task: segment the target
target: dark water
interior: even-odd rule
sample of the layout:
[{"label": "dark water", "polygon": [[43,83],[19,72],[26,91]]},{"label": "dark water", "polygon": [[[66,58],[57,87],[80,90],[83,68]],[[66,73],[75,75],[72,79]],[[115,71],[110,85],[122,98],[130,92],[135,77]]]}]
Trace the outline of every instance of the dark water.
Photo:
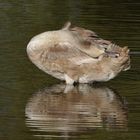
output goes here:
[{"label": "dark water", "polygon": [[[140,37],[140,0],[117,0],[119,1],[112,0],[62,0],[64,1],[50,0],[0,0],[0,140],[29,140],[52,139],[72,139],[101,140],[105,139],[114,140],[140,140],[140,81]],[[121,46],[126,45],[131,49],[132,68],[128,71],[122,73],[112,81],[106,83],[91,85],[80,85],[76,87],[66,87],[64,84],[39,70],[28,60],[26,53],[26,46],[32,36],[45,31],[58,29],[68,20],[72,21],[73,24],[91,29],[98,33],[102,37],[117,43]]]}]

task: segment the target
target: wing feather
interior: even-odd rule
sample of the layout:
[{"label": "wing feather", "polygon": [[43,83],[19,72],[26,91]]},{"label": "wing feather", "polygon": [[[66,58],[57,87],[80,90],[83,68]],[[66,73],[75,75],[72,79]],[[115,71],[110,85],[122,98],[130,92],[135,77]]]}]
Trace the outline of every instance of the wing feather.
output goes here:
[{"label": "wing feather", "polygon": [[52,60],[56,60],[58,59],[64,61],[69,61],[76,64],[81,65],[79,64],[94,62],[98,60],[99,59],[95,59],[91,57],[87,54],[84,52],[80,50],[76,47],[72,46],[69,42],[63,42],[61,43],[62,42],[58,43],[55,45],[50,47],[46,50],[43,50],[47,52],[43,54],[47,55],[43,57],[47,57],[47,59]]}]

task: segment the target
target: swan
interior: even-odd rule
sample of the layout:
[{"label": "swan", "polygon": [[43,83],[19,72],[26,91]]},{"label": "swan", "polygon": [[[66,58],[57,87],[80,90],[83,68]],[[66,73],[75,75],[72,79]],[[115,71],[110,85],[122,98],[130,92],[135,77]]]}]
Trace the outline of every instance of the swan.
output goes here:
[{"label": "swan", "polygon": [[114,78],[116,76],[122,71],[128,70],[130,67],[130,62],[129,49],[126,47],[121,48],[121,47],[99,37],[95,32],[79,27],[71,27],[71,23],[69,22],[64,25],[64,27],[58,30],[52,31],[48,31],[35,36],[30,41],[27,46],[27,54],[30,60],[40,69],[58,79],[66,81],[66,84],[74,84],[74,82],[85,83],[90,83],[96,81],[107,81]]}]

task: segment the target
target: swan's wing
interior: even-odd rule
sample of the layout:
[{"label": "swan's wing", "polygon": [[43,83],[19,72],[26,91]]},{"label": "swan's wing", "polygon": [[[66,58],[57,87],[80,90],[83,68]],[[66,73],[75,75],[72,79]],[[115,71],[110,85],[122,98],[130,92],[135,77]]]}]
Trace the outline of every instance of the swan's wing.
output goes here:
[{"label": "swan's wing", "polygon": [[99,55],[105,54],[109,55],[111,57],[116,57],[116,55],[118,55],[121,50],[122,49],[118,46],[112,43],[111,41],[105,40],[99,37],[94,31],[90,30],[80,27],[71,27],[71,23],[69,22],[68,22],[64,25],[63,29],[64,29],[68,30],[72,32],[79,37],[80,37],[81,41],[81,45],[76,46],[78,49],[84,53],[85,53],[91,57],[95,58],[101,56]]},{"label": "swan's wing", "polygon": [[93,43],[88,45],[88,44],[87,40],[86,42],[82,42],[82,45],[78,46],[78,49],[90,56],[90,57],[97,58],[101,55],[105,53],[105,49],[100,47],[98,44]]},{"label": "swan's wing", "polygon": [[101,45],[94,41],[98,39],[96,38],[99,38],[97,34],[93,31],[85,29],[85,28],[78,27],[74,27],[69,29],[78,39],[79,37],[79,40],[81,45],[75,46],[79,49],[90,56],[94,58],[98,57],[102,54],[105,53],[104,50],[105,49],[99,46]]},{"label": "swan's wing", "polygon": [[70,29],[72,30],[70,31],[78,33],[79,35],[83,40],[81,44],[83,45],[79,46],[78,46],[80,50],[86,53],[92,57],[94,57],[92,58],[98,57],[103,54],[106,54],[110,56],[111,57],[116,57],[116,55],[118,55],[120,50],[122,49],[118,46],[119,45],[114,44],[111,42],[107,40],[105,40],[101,38],[93,31],[79,27],[75,27]]},{"label": "swan's wing", "polygon": [[73,32],[76,32],[80,34],[81,36],[86,37],[84,38],[91,37],[98,38],[98,36],[94,31],[90,30],[80,27],[74,27],[69,29]]},{"label": "swan's wing", "polygon": [[70,43],[66,42],[65,42],[60,43],[62,42],[55,44],[57,45],[52,46],[46,50],[43,50],[47,52],[43,53],[47,55],[44,57],[46,57],[50,60],[58,60],[58,59],[63,61],[64,59],[64,61],[67,60],[71,62],[79,65],[85,63],[95,62],[99,60],[97,59],[95,59],[89,56],[89,55],[75,47],[76,46],[72,46]]},{"label": "swan's wing", "polygon": [[71,32],[81,40],[80,43],[81,41],[81,45],[75,46],[83,52],[90,56],[94,58],[98,57],[103,54],[105,53],[105,48],[112,42],[103,39],[98,36],[94,31],[90,30],[80,27],[71,27],[71,22],[66,22],[63,28],[61,29],[64,30],[69,30]]}]

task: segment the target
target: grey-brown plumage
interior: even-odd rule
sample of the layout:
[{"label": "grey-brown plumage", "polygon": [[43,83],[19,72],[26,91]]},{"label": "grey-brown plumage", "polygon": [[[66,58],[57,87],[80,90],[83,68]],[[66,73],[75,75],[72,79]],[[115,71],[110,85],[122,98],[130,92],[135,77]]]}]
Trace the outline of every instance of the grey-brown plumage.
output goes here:
[{"label": "grey-brown plumage", "polygon": [[122,48],[118,46],[113,44],[109,41],[107,41],[99,37],[92,31],[83,28],[77,27],[71,27],[71,23],[69,21],[62,29],[54,31],[49,31],[38,35],[31,39],[27,47],[27,53],[31,61],[39,68],[45,72],[61,80],[65,80],[67,84],[72,84],[75,82],[83,83],[87,83],[95,81],[107,81],[115,77],[120,71],[128,69],[130,65],[129,48]]}]

